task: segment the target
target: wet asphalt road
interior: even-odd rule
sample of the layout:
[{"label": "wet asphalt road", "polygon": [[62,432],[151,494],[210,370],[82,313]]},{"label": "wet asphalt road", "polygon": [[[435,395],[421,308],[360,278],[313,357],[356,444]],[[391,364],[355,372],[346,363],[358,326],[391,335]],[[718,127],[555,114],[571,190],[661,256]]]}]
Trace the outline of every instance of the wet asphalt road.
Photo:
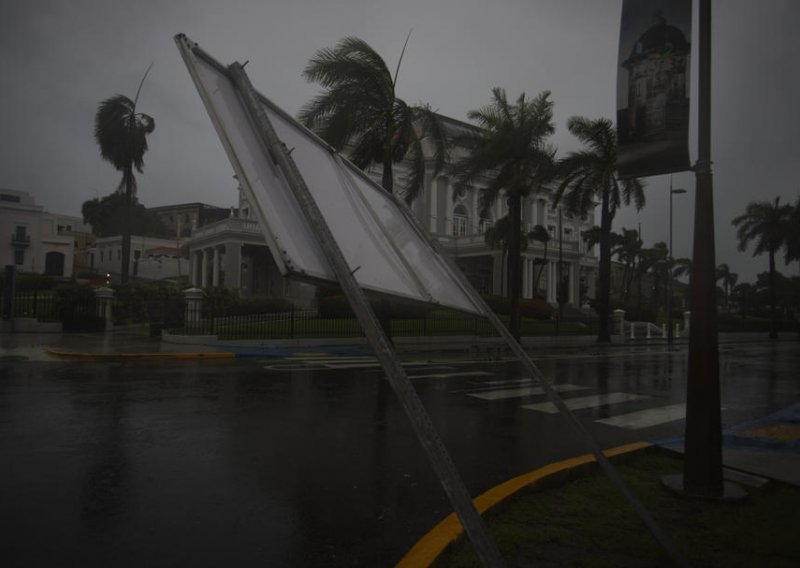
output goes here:
[{"label": "wet asphalt road", "polygon": [[[0,549],[2,566],[221,566],[392,566],[411,545],[451,509],[381,371],[376,367],[342,361],[336,370],[321,364],[248,359],[225,362],[115,363],[78,363],[0,360],[0,527],[5,543]],[[587,452],[562,417],[536,405],[547,401],[526,378],[515,363],[488,361],[420,361],[406,368],[471,493],[476,495],[509,478],[551,462]],[[540,367],[557,385],[565,385],[564,399],[616,393],[627,395],[616,402],[575,411],[605,448],[633,441],[681,437],[682,419],[633,430],[597,421],[635,412],[672,407],[685,399],[686,351],[668,352],[663,348],[541,354]],[[800,400],[800,343],[722,345],[723,427],[759,418]]]}]

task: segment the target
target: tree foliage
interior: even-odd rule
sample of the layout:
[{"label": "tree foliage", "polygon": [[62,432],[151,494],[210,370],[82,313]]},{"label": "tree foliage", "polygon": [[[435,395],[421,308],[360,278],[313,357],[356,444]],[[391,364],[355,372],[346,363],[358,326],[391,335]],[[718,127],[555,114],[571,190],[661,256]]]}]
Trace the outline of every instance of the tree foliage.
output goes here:
[{"label": "tree foliage", "polygon": [[610,238],[613,219],[618,207],[632,203],[639,209],[644,205],[643,183],[635,178],[617,180],[617,147],[616,128],[610,120],[603,118],[592,120],[574,115],[567,122],[569,131],[583,143],[584,149],[571,153],[558,163],[558,174],[561,180],[555,195],[556,204],[563,199],[568,210],[574,214],[587,214],[599,202],[601,207],[599,277],[598,281],[597,308],[600,321],[598,341],[605,342],[610,341],[609,319],[610,315],[611,245]]},{"label": "tree foliage", "polygon": [[767,252],[769,261],[769,278],[770,318],[771,325],[770,338],[777,338],[777,316],[776,312],[777,290],[775,256],[782,247],[789,247],[788,238],[792,231],[791,225],[792,221],[793,209],[791,205],[780,205],[780,197],[776,197],[774,202],[760,201],[749,203],[744,213],[733,219],[732,224],[737,227],[738,247],[742,252],[753,242],[753,257]]},{"label": "tree foliage", "polygon": [[479,109],[470,111],[468,117],[477,123],[480,129],[457,136],[456,144],[467,148],[468,154],[452,166],[456,188],[466,188],[480,181],[479,206],[480,213],[483,217],[500,196],[506,197],[511,226],[508,244],[511,310],[510,332],[519,339],[519,302],[521,295],[522,274],[520,258],[522,247],[521,228],[523,199],[532,193],[541,191],[545,183],[553,179],[555,172],[555,148],[545,142],[554,133],[553,106],[549,91],[544,91],[530,100],[523,92],[513,104],[509,103],[504,89],[494,88],[490,103]]},{"label": "tree foliage", "polygon": [[[134,101],[123,95],[116,95],[100,102],[95,115],[94,137],[100,148],[102,158],[110,162],[123,175],[116,191],[124,193],[126,206],[129,212],[133,205],[133,198],[136,193],[136,180],[134,174],[134,168],[141,174],[143,170],[143,157],[148,148],[146,136],[155,130],[155,121],[151,116],[136,112],[136,106],[141,89],[150,68],[148,67],[139,85]],[[127,283],[130,267],[130,243],[131,231],[130,216],[126,214],[121,225],[122,243],[122,281]]]},{"label": "tree foliage", "polygon": [[319,83],[325,90],[301,109],[298,119],[337,150],[349,149],[348,155],[355,165],[364,170],[373,163],[383,165],[382,187],[391,193],[394,188],[393,164],[406,159],[413,165],[408,181],[403,188],[405,199],[409,204],[418,195],[423,186],[426,169],[424,146],[428,142],[432,150],[432,170],[437,174],[444,165],[446,154],[446,137],[443,123],[428,105],[409,105],[395,94],[400,61],[393,77],[381,56],[363,40],[355,37],[344,37],[335,47],[319,50],[309,62],[303,73],[307,81]]},{"label": "tree foliage", "polygon": [[[106,237],[120,235],[126,214],[125,197],[119,193],[114,193],[102,198],[97,198],[84,202],[81,209],[84,222],[89,223],[95,236],[100,237]],[[171,231],[156,214],[146,209],[137,199],[133,198],[130,214],[131,220],[131,232],[138,235],[167,238],[171,235]]]}]

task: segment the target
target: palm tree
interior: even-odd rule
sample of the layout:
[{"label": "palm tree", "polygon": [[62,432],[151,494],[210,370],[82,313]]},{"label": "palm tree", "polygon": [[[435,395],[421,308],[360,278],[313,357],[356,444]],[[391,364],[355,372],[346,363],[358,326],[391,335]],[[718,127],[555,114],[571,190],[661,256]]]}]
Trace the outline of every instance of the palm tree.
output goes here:
[{"label": "palm tree", "polygon": [[743,320],[747,312],[756,307],[758,294],[755,286],[750,283],[739,283],[732,288],[731,297],[738,305],[740,314]]},{"label": "palm tree", "polygon": [[776,197],[774,202],[762,201],[749,203],[744,214],[740,215],[733,219],[732,224],[737,227],[737,236],[739,240],[738,249],[743,252],[751,241],[755,242],[753,257],[767,252],[769,263],[770,339],[777,339],[776,302],[776,284],[775,255],[780,248],[786,245],[791,223],[792,205],[780,205],[780,197]]},{"label": "palm tree", "polygon": [[[667,246],[665,242],[656,242],[651,249],[644,249],[647,257],[646,263],[653,278],[653,297],[656,307],[663,302],[667,307],[667,309],[671,309],[669,300],[665,297],[669,294],[662,294],[662,285],[667,282],[669,276],[670,264],[668,250]],[[665,286],[664,292],[668,292]]]},{"label": "palm tree", "polygon": [[725,263],[719,264],[716,269],[716,281],[722,281],[724,293],[724,303],[727,311],[728,307],[729,292],[735,286],[738,280],[738,275],[730,270],[729,266]]},{"label": "palm tree", "polygon": [[690,277],[692,273],[693,267],[692,259],[688,258],[679,258],[674,260],[673,277],[678,278],[684,276]]},{"label": "palm tree", "polygon": [[625,302],[629,300],[630,290],[636,271],[637,263],[640,259],[643,249],[643,241],[640,239],[638,230],[628,230],[623,227],[621,235],[611,238],[611,255],[616,255],[618,260],[624,264],[622,284],[623,289],[622,291]]},{"label": "palm tree", "polygon": [[116,95],[99,103],[95,118],[94,137],[100,148],[102,158],[112,163],[115,169],[122,172],[122,178],[116,192],[124,192],[125,210],[125,219],[122,225],[122,250],[121,254],[122,268],[121,279],[124,284],[128,281],[129,273],[131,238],[131,211],[137,185],[133,170],[143,173],[143,157],[148,148],[146,135],[152,133],[155,127],[154,119],[148,115],[136,112],[136,106],[143,83],[150,69],[149,66],[140,83],[134,101],[123,95]]},{"label": "palm tree", "polygon": [[600,253],[597,306],[600,322],[598,342],[610,342],[609,316],[611,246],[610,239],[612,223],[616,211],[623,203],[628,206],[632,201],[639,210],[644,204],[643,183],[635,178],[617,180],[617,147],[616,128],[610,120],[602,118],[593,121],[583,117],[573,116],[567,122],[569,131],[585,145],[587,149],[571,153],[559,163],[559,174],[562,180],[556,193],[556,203],[563,198],[568,209],[574,213],[585,214],[594,209],[598,198],[601,206],[601,218]]},{"label": "palm tree", "polygon": [[800,196],[792,209],[788,225],[788,232],[785,245],[786,249],[785,262],[788,264],[793,261],[800,261]]},{"label": "palm tree", "polygon": [[338,151],[350,146],[349,157],[358,168],[365,169],[373,163],[382,164],[382,187],[391,194],[394,188],[393,164],[407,158],[412,165],[409,180],[404,189],[406,203],[411,203],[423,187],[426,165],[423,147],[425,140],[430,141],[433,149],[433,172],[438,173],[444,165],[446,150],[446,138],[444,126],[428,105],[410,106],[396,96],[396,85],[405,45],[393,77],[382,58],[364,41],[355,37],[344,37],[335,47],[319,50],[309,62],[303,73],[307,81],[320,83],[326,90],[310,101],[300,110],[299,119],[303,124],[312,129]]},{"label": "palm tree", "polygon": [[[507,214],[501,218],[484,232],[484,241],[492,250],[501,249],[501,277],[500,288],[503,289],[503,279],[505,272],[505,260],[508,254],[508,248],[511,237],[512,224],[508,216]],[[526,250],[528,243],[528,235],[520,234],[521,250]]]},{"label": "palm tree", "polygon": [[541,277],[547,264],[548,248],[548,244],[550,240],[550,235],[546,228],[540,224],[537,224],[527,236],[531,239],[542,243],[544,248],[543,259],[542,257],[539,270],[534,280],[534,293],[538,292]]},{"label": "palm tree", "polygon": [[479,202],[480,214],[484,216],[502,194],[507,198],[508,214],[512,224],[508,249],[509,254],[510,294],[511,306],[510,331],[515,338],[519,339],[519,301],[521,293],[521,244],[522,202],[525,197],[540,190],[554,175],[555,149],[545,143],[545,139],[554,132],[553,117],[553,102],[549,100],[550,92],[544,91],[529,101],[523,92],[514,104],[509,104],[504,89],[496,88],[492,91],[492,102],[478,110],[469,111],[469,118],[478,122],[482,130],[459,136],[457,142],[470,152],[453,166],[457,188],[465,187],[480,179],[488,184],[480,189]]}]

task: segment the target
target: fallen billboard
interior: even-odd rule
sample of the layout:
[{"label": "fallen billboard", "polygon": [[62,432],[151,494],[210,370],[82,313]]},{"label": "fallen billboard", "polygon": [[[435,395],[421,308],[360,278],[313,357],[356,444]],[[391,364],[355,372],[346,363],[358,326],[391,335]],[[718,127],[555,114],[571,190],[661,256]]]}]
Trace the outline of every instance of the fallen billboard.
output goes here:
[{"label": "fallen billboard", "polygon": [[[445,258],[439,254],[404,203],[388,193],[326,143],[259,93],[259,103],[277,136],[289,151],[356,279],[364,289],[443,306],[470,313],[483,313]],[[239,180],[250,201],[275,261],[283,275],[313,282],[336,282],[336,278],[283,174],[265,150],[251,118],[242,104],[229,69],[216,61],[182,35],[177,40],[183,57]]]}]

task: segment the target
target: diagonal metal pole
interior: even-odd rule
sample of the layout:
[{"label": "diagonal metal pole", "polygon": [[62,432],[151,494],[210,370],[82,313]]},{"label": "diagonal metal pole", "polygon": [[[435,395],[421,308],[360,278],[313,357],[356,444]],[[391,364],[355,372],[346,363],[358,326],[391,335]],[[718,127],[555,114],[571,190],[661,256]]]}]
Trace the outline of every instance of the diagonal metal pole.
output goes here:
[{"label": "diagonal metal pole", "polygon": [[585,427],[569,409],[548,380],[521,345],[483,299],[474,289],[464,283],[465,277],[444,254],[436,241],[428,240],[449,264],[474,304],[480,308],[483,314],[506,342],[513,353],[526,369],[541,385],[546,395],[570,424],[582,437],[588,448],[597,460],[601,468],[617,489],[629,503],[662,548],[671,558],[677,566],[688,566],[688,563],[671,540],[655,521],[647,510],[631,491],[604,453],[599,444]]},{"label": "diagonal metal pole", "polygon": [[228,67],[228,72],[247,111],[263,146],[285,177],[335,275],[402,406],[477,554],[485,566],[500,567],[506,565],[489,533],[429,416],[398,359],[374,312],[356,279],[295,163],[276,134],[242,65],[235,63]]}]

